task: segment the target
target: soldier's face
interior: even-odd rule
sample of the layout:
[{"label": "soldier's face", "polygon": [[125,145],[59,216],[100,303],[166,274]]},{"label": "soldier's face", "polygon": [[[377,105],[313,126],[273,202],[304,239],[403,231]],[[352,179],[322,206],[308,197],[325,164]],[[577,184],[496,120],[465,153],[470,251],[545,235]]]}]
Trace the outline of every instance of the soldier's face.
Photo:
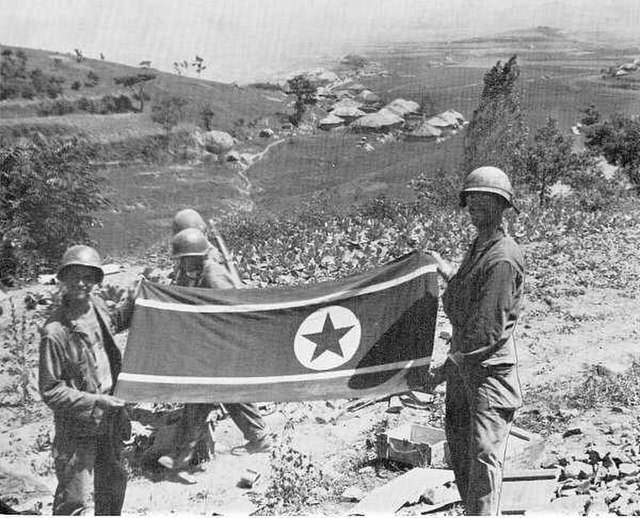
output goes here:
[{"label": "soldier's face", "polygon": [[504,208],[504,204],[499,196],[491,193],[477,192],[470,192],[466,197],[468,213],[474,226],[478,229],[485,228],[500,222]]},{"label": "soldier's face", "polygon": [[91,293],[98,281],[95,270],[90,267],[78,265],[70,265],[64,269],[64,274],[61,280],[64,295],[69,300],[75,302],[83,302],[89,299]]},{"label": "soldier's face", "polygon": [[199,256],[188,256],[181,259],[182,263],[182,267],[186,275],[191,279],[195,279],[201,274],[203,267],[203,257]]}]

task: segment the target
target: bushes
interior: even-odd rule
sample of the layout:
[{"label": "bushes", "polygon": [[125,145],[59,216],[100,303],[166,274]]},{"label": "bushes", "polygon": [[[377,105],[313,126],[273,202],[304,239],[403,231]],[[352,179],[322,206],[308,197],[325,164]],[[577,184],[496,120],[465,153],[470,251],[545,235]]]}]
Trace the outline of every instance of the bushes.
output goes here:
[{"label": "bushes", "polygon": [[117,96],[107,94],[98,99],[93,99],[82,97],[74,101],[66,99],[58,99],[52,102],[44,102],[39,104],[38,111],[38,115],[43,116],[58,116],[71,113],[84,112],[92,114],[99,114],[104,115],[114,113],[125,113],[135,111],[130,98],[124,94]]},{"label": "bushes", "polygon": [[102,180],[93,173],[81,142],[74,140],[67,142],[48,141],[43,138],[38,138],[28,144],[8,146],[0,152],[0,232],[4,239],[11,239],[15,245],[15,254],[18,260],[18,275],[22,277],[33,277],[41,267],[57,262],[63,252],[69,245],[87,240],[90,229],[98,223],[94,215],[95,211],[108,205],[108,201],[101,192]]},{"label": "bushes", "polygon": [[20,97],[27,99],[31,99],[37,96],[47,96],[53,98],[58,97],[62,92],[63,78],[46,74],[42,70],[38,69],[27,70],[27,63],[28,59],[24,51],[20,50],[14,53],[11,49],[4,49],[1,54],[0,59],[0,77],[3,79],[0,82],[0,100],[15,98]]}]

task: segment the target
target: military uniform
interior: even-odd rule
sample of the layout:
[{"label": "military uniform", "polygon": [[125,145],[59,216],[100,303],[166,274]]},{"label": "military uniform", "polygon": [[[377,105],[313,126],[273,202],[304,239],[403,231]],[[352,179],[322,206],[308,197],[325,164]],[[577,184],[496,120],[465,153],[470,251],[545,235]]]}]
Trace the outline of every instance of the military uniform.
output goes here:
[{"label": "military uniform", "polygon": [[121,366],[121,354],[112,336],[128,327],[133,308],[130,303],[109,313],[102,299],[91,298],[91,311],[82,320],[69,320],[64,304],[52,314],[42,329],[39,370],[39,389],[44,402],[53,410],[55,430],[53,453],[58,484],[53,503],[53,513],[58,515],[79,514],[89,510],[94,492],[95,514],[106,515],[119,515],[123,504],[127,480],[127,473],[121,458],[122,443],[130,437],[131,427],[125,408],[106,411],[96,404],[99,394],[112,394]]},{"label": "military uniform", "polygon": [[519,246],[500,228],[489,240],[479,243],[476,239],[456,273],[450,280],[443,297],[444,309],[452,324],[453,329],[450,354],[445,366],[447,386],[445,428],[457,485],[464,503],[466,513],[471,515],[498,514],[503,464],[507,440],[515,411],[522,403],[517,367],[517,358],[513,333],[522,307],[524,278],[524,261]]},{"label": "military uniform", "polygon": [[[204,403],[189,403],[185,405],[183,416],[178,423],[176,434],[176,447],[178,452],[187,450],[188,454],[180,455],[183,459],[189,458],[197,443],[205,440],[207,429],[207,417],[216,408],[216,404]],[[220,289],[231,289],[235,286],[232,278],[227,269],[220,261],[220,255],[215,248],[211,247],[204,259],[204,263],[201,275],[195,279],[187,276],[185,272],[178,271],[175,281],[175,285]],[[249,403],[224,403],[225,407],[233,421],[243,433],[246,440],[250,443],[259,443],[267,436],[266,424],[255,404]]]}]

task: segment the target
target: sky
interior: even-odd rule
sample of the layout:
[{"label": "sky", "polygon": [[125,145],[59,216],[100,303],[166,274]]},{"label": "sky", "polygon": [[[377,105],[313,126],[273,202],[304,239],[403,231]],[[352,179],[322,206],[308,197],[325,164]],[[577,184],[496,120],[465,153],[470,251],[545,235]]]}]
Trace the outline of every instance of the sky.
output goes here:
[{"label": "sky", "polygon": [[201,76],[211,79],[244,82],[264,78],[325,58],[337,59],[346,53],[366,49],[368,45],[399,41],[433,41],[459,37],[486,35],[507,30],[545,25],[572,30],[609,32],[640,40],[640,0],[400,0],[0,0],[0,44],[4,44],[64,52],[79,48],[88,57],[98,57],[102,52],[108,60],[134,65],[148,59],[156,69],[171,70],[173,61],[192,60],[196,54],[204,58],[207,69]]}]

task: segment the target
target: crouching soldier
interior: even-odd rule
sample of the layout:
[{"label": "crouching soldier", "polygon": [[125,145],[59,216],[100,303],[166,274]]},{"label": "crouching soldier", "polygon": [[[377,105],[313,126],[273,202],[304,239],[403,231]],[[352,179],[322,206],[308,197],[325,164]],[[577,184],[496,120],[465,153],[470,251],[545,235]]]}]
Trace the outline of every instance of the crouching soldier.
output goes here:
[{"label": "crouching soldier", "polygon": [[[225,289],[234,289],[234,283],[223,265],[211,259],[211,245],[204,234],[196,228],[186,228],[176,233],[171,242],[173,258],[177,261],[176,270],[175,285],[190,287]],[[193,459],[197,444],[205,440],[207,431],[207,416],[216,408],[216,404],[202,403],[187,403],[177,429],[174,452],[161,457],[158,461],[162,466],[172,470],[181,470],[187,467]],[[233,449],[235,454],[256,453],[270,451],[271,441],[266,429],[266,424],[255,404],[245,403],[224,403],[225,407],[233,421],[240,429],[248,442],[244,446]]]},{"label": "crouching soldier", "polygon": [[131,425],[123,401],[112,396],[121,365],[121,354],[114,341],[112,333],[121,331],[128,326],[133,308],[133,296],[109,313],[103,301],[92,296],[92,289],[103,280],[100,255],[90,246],[78,245],[69,248],[63,255],[57,276],[61,284],[62,302],[46,322],[42,331],[39,366],[39,389],[44,402],[53,410],[55,430],[53,454],[58,482],[53,504],[53,515],[88,514],[93,506],[96,515],[120,515],[124,499],[127,479],[127,473],[121,461],[122,442],[130,437]]}]

